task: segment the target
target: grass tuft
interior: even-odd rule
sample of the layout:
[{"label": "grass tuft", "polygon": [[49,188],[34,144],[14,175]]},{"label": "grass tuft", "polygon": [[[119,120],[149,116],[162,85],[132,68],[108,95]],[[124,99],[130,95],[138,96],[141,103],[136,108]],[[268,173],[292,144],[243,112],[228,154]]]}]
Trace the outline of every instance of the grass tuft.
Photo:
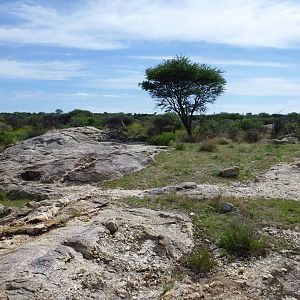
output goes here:
[{"label": "grass tuft", "polygon": [[257,232],[252,226],[246,223],[239,220],[233,220],[221,234],[219,243],[221,247],[239,256],[246,256],[250,254],[257,253],[263,253],[266,248],[266,242]]},{"label": "grass tuft", "polygon": [[190,269],[196,272],[202,273],[206,273],[212,270],[216,265],[216,263],[211,253],[206,250],[200,249],[194,251],[187,257],[184,260],[185,265]]}]

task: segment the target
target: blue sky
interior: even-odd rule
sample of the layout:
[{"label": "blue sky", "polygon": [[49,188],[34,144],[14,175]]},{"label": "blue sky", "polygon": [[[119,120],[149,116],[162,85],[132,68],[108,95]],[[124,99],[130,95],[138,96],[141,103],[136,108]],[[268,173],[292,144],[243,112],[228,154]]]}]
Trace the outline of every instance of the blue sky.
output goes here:
[{"label": "blue sky", "polygon": [[192,60],[221,68],[227,81],[227,90],[213,105],[208,106],[208,113],[221,112],[257,113],[261,112],[278,113],[300,112],[300,0],[214,0],[168,0],[64,0],[0,0],[0,111],[5,112],[23,111],[34,112],[44,111],[51,112],[59,108],[66,112],[77,108],[98,112],[140,112],[153,113],[156,107],[149,95],[137,86],[143,80],[145,68],[159,64],[162,60],[181,54],[189,56]]}]

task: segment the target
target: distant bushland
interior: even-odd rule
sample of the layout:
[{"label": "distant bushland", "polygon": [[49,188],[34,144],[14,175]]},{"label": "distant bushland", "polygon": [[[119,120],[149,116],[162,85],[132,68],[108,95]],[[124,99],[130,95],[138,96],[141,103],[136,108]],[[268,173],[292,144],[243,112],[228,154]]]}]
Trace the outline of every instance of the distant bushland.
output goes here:
[{"label": "distant bushland", "polygon": [[168,144],[172,141],[179,143],[186,142],[201,142],[208,139],[220,138],[229,139],[235,142],[256,142],[263,138],[279,138],[284,136],[290,134],[300,137],[300,113],[280,114],[269,114],[265,113],[255,114],[222,113],[209,115],[197,115],[193,116],[193,132],[192,136],[187,136],[182,124],[177,115],[173,113],[159,114],[94,113],[84,110],[77,109],[67,113],[64,113],[59,109],[52,113],[0,113],[0,147],[6,146],[18,141],[39,135],[51,130],[72,127],[93,126],[101,129],[105,128],[118,130],[131,140],[147,142],[154,144]]}]

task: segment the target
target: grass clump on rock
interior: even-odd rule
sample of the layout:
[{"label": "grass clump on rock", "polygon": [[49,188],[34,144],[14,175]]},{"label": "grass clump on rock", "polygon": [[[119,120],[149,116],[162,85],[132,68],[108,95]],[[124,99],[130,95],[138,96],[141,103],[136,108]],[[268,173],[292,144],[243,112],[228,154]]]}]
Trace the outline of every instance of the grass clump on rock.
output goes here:
[{"label": "grass clump on rock", "polygon": [[212,270],[216,265],[216,263],[213,257],[213,255],[207,250],[199,249],[194,251],[187,257],[184,260],[185,265],[190,269],[196,272],[202,273],[206,273]]}]

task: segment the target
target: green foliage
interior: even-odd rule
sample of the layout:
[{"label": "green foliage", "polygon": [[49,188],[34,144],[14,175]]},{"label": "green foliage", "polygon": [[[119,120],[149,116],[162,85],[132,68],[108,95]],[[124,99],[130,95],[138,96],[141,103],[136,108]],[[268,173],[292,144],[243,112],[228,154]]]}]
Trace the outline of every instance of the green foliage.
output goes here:
[{"label": "green foliage", "polygon": [[252,253],[256,252],[260,252],[260,253],[264,251],[266,247],[266,243],[264,240],[252,226],[242,221],[237,219],[232,221],[223,232],[220,237],[219,243],[221,247],[235,254],[242,256],[246,256]]},{"label": "green foliage", "polygon": [[2,130],[0,132],[0,146],[6,146],[12,143],[13,143],[14,139],[12,135],[10,134],[8,133],[10,132],[6,132]]},{"label": "green foliage", "polygon": [[219,95],[223,93],[226,81],[222,76],[222,71],[216,68],[211,67],[204,64],[193,63],[187,56],[176,56],[175,58],[167,60],[153,68],[146,69],[146,80],[140,83],[141,88],[148,92],[155,99],[157,106],[163,109],[177,113],[186,129],[189,136],[192,134],[192,116],[197,112],[205,112],[207,103],[213,103]]},{"label": "green foliage", "polygon": [[192,269],[194,271],[202,273],[206,273],[212,270],[216,265],[216,263],[211,253],[206,250],[200,249],[196,250],[194,250],[189,256],[184,259],[184,262],[188,268]]},{"label": "green foliage", "polygon": [[142,125],[138,123],[134,123],[128,126],[127,125],[126,131],[126,135],[128,138],[137,140],[144,141],[146,138],[146,128]]},{"label": "green foliage", "polygon": [[152,145],[169,146],[172,141],[175,141],[176,137],[175,133],[171,132],[166,132],[159,135],[157,135],[152,137],[148,139],[148,143]]}]

